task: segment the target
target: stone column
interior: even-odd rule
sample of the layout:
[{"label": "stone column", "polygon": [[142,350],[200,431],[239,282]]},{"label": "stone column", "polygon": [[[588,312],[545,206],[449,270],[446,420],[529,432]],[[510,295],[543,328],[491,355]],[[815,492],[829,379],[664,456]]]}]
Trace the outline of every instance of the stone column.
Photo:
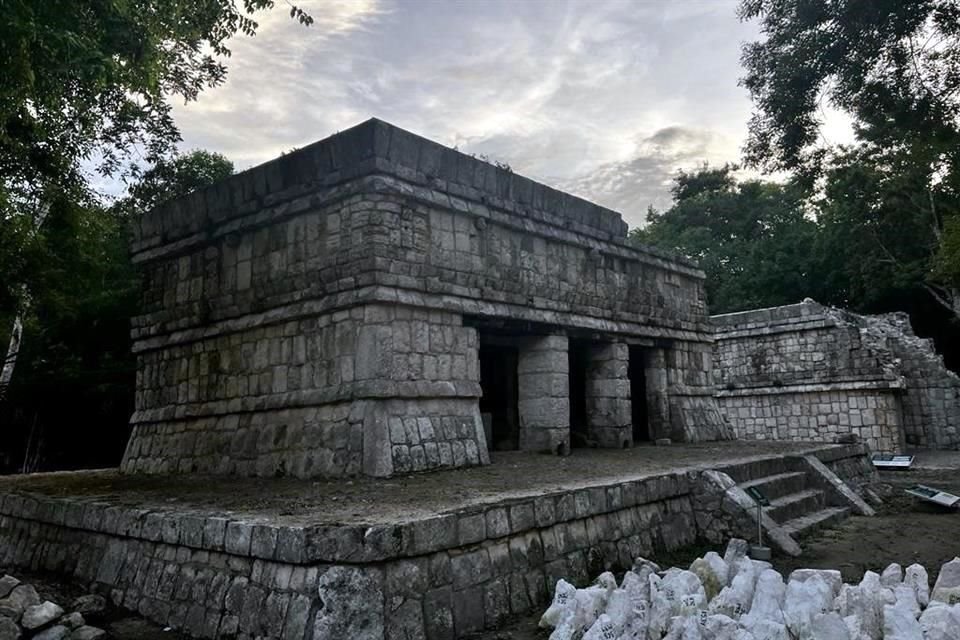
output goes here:
[{"label": "stone column", "polygon": [[518,404],[520,424],[519,444],[520,450],[549,451],[560,454],[568,454],[570,446],[570,418],[568,341],[565,335],[532,337],[521,347],[518,360]]},{"label": "stone column", "polygon": [[632,445],[632,425],[630,383],[628,375],[629,354],[628,345],[620,343],[594,344],[590,349],[590,359],[586,373],[586,411],[588,436],[603,448],[624,448]]},{"label": "stone column", "polygon": [[669,393],[668,388],[667,361],[665,349],[661,348],[650,348],[645,363],[645,376],[647,391],[647,407],[649,431],[651,440],[671,436]]}]

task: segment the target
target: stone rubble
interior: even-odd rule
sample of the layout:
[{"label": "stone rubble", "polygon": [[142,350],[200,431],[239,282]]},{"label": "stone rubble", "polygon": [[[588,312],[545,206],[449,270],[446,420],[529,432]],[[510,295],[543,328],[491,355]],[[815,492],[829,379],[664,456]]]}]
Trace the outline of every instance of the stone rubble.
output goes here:
[{"label": "stone rubble", "polygon": [[713,551],[694,561],[689,570],[674,568],[664,570],[640,557],[618,586],[611,573],[603,573],[594,584],[581,590],[562,579],[558,581],[553,601],[540,620],[540,627],[552,630],[549,640],[960,640],[960,557],[943,565],[931,592],[927,570],[917,563],[905,569],[894,563],[879,574],[868,570],[859,584],[843,584],[840,571],[811,569],[794,570],[786,580],[766,562],[751,560],[746,554],[749,544],[734,538],[723,557]]},{"label": "stone rubble", "polygon": [[0,640],[94,640],[107,638],[105,630],[85,624],[84,614],[95,618],[106,611],[106,602],[102,596],[92,594],[78,598],[72,605],[70,614],[56,602],[42,601],[34,587],[7,574],[0,577]]}]

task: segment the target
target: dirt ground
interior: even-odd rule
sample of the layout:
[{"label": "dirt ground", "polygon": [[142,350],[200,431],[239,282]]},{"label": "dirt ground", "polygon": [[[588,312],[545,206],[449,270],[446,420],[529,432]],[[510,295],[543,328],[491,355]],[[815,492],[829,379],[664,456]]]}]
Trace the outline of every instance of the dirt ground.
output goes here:
[{"label": "dirt ground", "polygon": [[[884,505],[878,509],[875,517],[851,517],[834,528],[820,531],[812,537],[801,540],[803,554],[798,558],[774,557],[775,568],[785,574],[797,568],[840,569],[845,582],[859,581],[867,570],[879,571],[895,561],[905,567],[918,562],[928,569],[932,582],[942,564],[960,555],[960,510],[946,510],[907,495],[903,490],[915,484],[924,484],[960,496],[960,452],[932,452],[927,456],[918,456],[919,467],[910,470],[884,471],[880,473],[880,482],[871,488],[883,496]],[[475,640],[545,640],[550,634],[537,628],[539,614],[515,620],[502,629],[478,636]],[[662,566],[686,566],[710,548],[690,548],[652,559]]]}]

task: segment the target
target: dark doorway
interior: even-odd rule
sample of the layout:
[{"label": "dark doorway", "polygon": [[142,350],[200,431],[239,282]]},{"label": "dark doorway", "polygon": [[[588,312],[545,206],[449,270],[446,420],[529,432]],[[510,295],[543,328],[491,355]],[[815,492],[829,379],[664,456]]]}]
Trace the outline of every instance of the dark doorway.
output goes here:
[{"label": "dark doorway", "polygon": [[589,343],[570,340],[568,348],[569,368],[569,395],[570,415],[571,447],[584,447],[592,445],[588,433],[586,393],[587,389],[587,368],[589,364]]},{"label": "dark doorway", "polygon": [[518,347],[495,344],[484,344],[482,340],[479,350],[480,370],[480,381],[482,393],[479,403],[480,410],[487,432],[487,445],[490,450],[514,450],[519,448],[518,375]]},{"label": "dark doorway", "polygon": [[634,442],[651,441],[651,436],[649,425],[649,419],[647,407],[646,382],[646,354],[641,347],[630,346],[629,351],[628,378],[629,376],[632,411],[632,430]]}]

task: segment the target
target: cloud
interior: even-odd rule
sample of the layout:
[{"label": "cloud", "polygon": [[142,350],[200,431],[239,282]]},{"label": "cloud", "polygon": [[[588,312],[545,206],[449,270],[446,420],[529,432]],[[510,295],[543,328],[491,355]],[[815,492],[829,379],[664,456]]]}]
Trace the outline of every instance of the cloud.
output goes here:
[{"label": "cloud", "polygon": [[633,157],[625,161],[604,164],[584,174],[562,182],[559,187],[623,213],[626,221],[633,227],[643,223],[648,205],[663,210],[670,205],[669,190],[678,171],[694,169],[705,162],[715,166],[737,160],[731,149],[736,149],[736,142],[714,131],[671,124],[638,139]]},{"label": "cloud", "polygon": [[234,40],[227,82],[174,112],[187,147],[220,151],[242,169],[375,116],[445,144],[509,163],[515,171],[586,196],[623,211],[631,224],[639,223],[647,204],[665,205],[671,176],[676,168],[737,159],[750,108],[745,92],[738,87],[740,42],[754,36],[754,28],[735,19],[736,1],[641,3],[630,0],[486,0],[482,2],[416,2],[396,0],[298,0],[317,22],[310,28],[301,27],[281,9],[264,16],[256,37]]}]

